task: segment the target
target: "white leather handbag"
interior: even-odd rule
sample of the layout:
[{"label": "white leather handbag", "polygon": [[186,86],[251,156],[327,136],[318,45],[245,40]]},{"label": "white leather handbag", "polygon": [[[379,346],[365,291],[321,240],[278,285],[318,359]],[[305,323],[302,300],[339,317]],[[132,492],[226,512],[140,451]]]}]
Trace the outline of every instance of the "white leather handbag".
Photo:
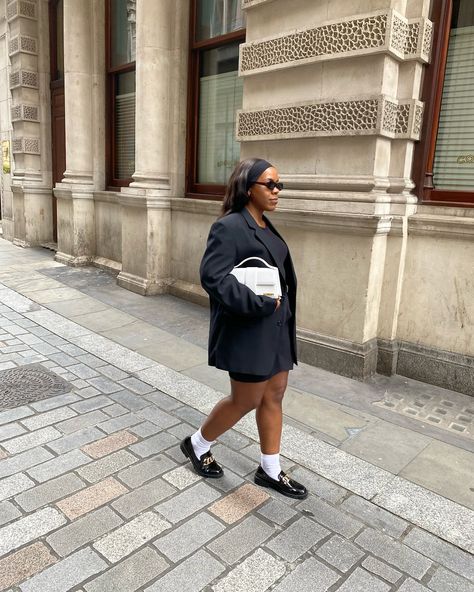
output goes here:
[{"label": "white leather handbag", "polygon": [[[234,275],[239,282],[245,285],[257,295],[264,295],[276,298],[281,297],[282,293],[278,268],[270,265],[264,260],[258,257],[250,257],[245,259],[233,268],[230,274]],[[258,260],[266,266],[264,267],[241,267],[246,263],[253,260]]]}]

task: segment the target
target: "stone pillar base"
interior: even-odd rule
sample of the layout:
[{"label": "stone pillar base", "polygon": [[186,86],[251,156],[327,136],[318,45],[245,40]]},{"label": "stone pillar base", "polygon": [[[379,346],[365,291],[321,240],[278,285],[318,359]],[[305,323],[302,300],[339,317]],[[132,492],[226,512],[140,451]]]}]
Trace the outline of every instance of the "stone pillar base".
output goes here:
[{"label": "stone pillar base", "polygon": [[52,190],[44,187],[30,187],[18,186],[12,185],[14,220],[13,229],[13,242],[18,245],[26,247],[40,245],[46,242],[51,242],[53,238],[52,199]]},{"label": "stone pillar base", "polygon": [[75,257],[72,255],[58,251],[55,256],[55,261],[73,267],[78,267],[90,265],[92,258],[84,256],[80,257]]},{"label": "stone pillar base", "polygon": [[155,281],[151,281],[127,272],[120,272],[117,277],[117,283],[119,286],[141,295],[151,295],[164,294],[169,292],[169,286],[171,282],[170,278],[163,279]]}]

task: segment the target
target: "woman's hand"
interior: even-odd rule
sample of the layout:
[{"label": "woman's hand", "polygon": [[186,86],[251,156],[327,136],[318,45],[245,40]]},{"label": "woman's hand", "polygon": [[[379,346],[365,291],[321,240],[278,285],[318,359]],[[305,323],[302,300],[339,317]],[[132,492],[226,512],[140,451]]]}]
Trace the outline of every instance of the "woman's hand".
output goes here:
[{"label": "woman's hand", "polygon": [[275,312],[278,310],[281,304],[281,299],[279,296],[276,300],[276,303]]}]

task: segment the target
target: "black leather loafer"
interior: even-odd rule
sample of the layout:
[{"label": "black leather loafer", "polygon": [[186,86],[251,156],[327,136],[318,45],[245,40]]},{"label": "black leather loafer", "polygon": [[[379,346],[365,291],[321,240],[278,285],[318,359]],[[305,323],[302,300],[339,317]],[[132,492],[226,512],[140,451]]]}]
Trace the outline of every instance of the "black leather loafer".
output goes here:
[{"label": "black leather loafer", "polygon": [[271,488],[288,497],[298,499],[304,499],[307,497],[308,493],[307,489],[301,484],[292,479],[282,471],[280,473],[277,480],[273,479],[265,473],[261,466],[259,466],[254,477],[254,482],[258,485]]},{"label": "black leather loafer", "polygon": [[215,460],[211,452],[210,451],[204,454],[198,459],[195,453],[191,442],[191,438],[188,436],[181,442],[180,447],[181,450],[186,457],[190,459],[194,469],[197,474],[203,477],[210,478],[219,478],[223,476],[223,471],[219,464]]}]

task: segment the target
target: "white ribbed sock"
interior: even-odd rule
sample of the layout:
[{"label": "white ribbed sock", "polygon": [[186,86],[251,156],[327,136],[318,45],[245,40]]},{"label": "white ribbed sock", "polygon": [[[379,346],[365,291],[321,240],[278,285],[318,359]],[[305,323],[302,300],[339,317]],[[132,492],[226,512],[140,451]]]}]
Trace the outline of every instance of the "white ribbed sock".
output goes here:
[{"label": "white ribbed sock", "polygon": [[267,475],[276,480],[277,480],[279,475],[281,471],[280,461],[280,457],[279,453],[275,454],[268,455],[261,453],[261,464],[262,468]]},{"label": "white ribbed sock", "polygon": [[203,454],[207,453],[210,449],[211,445],[213,445],[215,441],[208,441],[202,436],[201,429],[200,429],[191,436],[191,441],[195,454],[199,460]]}]

